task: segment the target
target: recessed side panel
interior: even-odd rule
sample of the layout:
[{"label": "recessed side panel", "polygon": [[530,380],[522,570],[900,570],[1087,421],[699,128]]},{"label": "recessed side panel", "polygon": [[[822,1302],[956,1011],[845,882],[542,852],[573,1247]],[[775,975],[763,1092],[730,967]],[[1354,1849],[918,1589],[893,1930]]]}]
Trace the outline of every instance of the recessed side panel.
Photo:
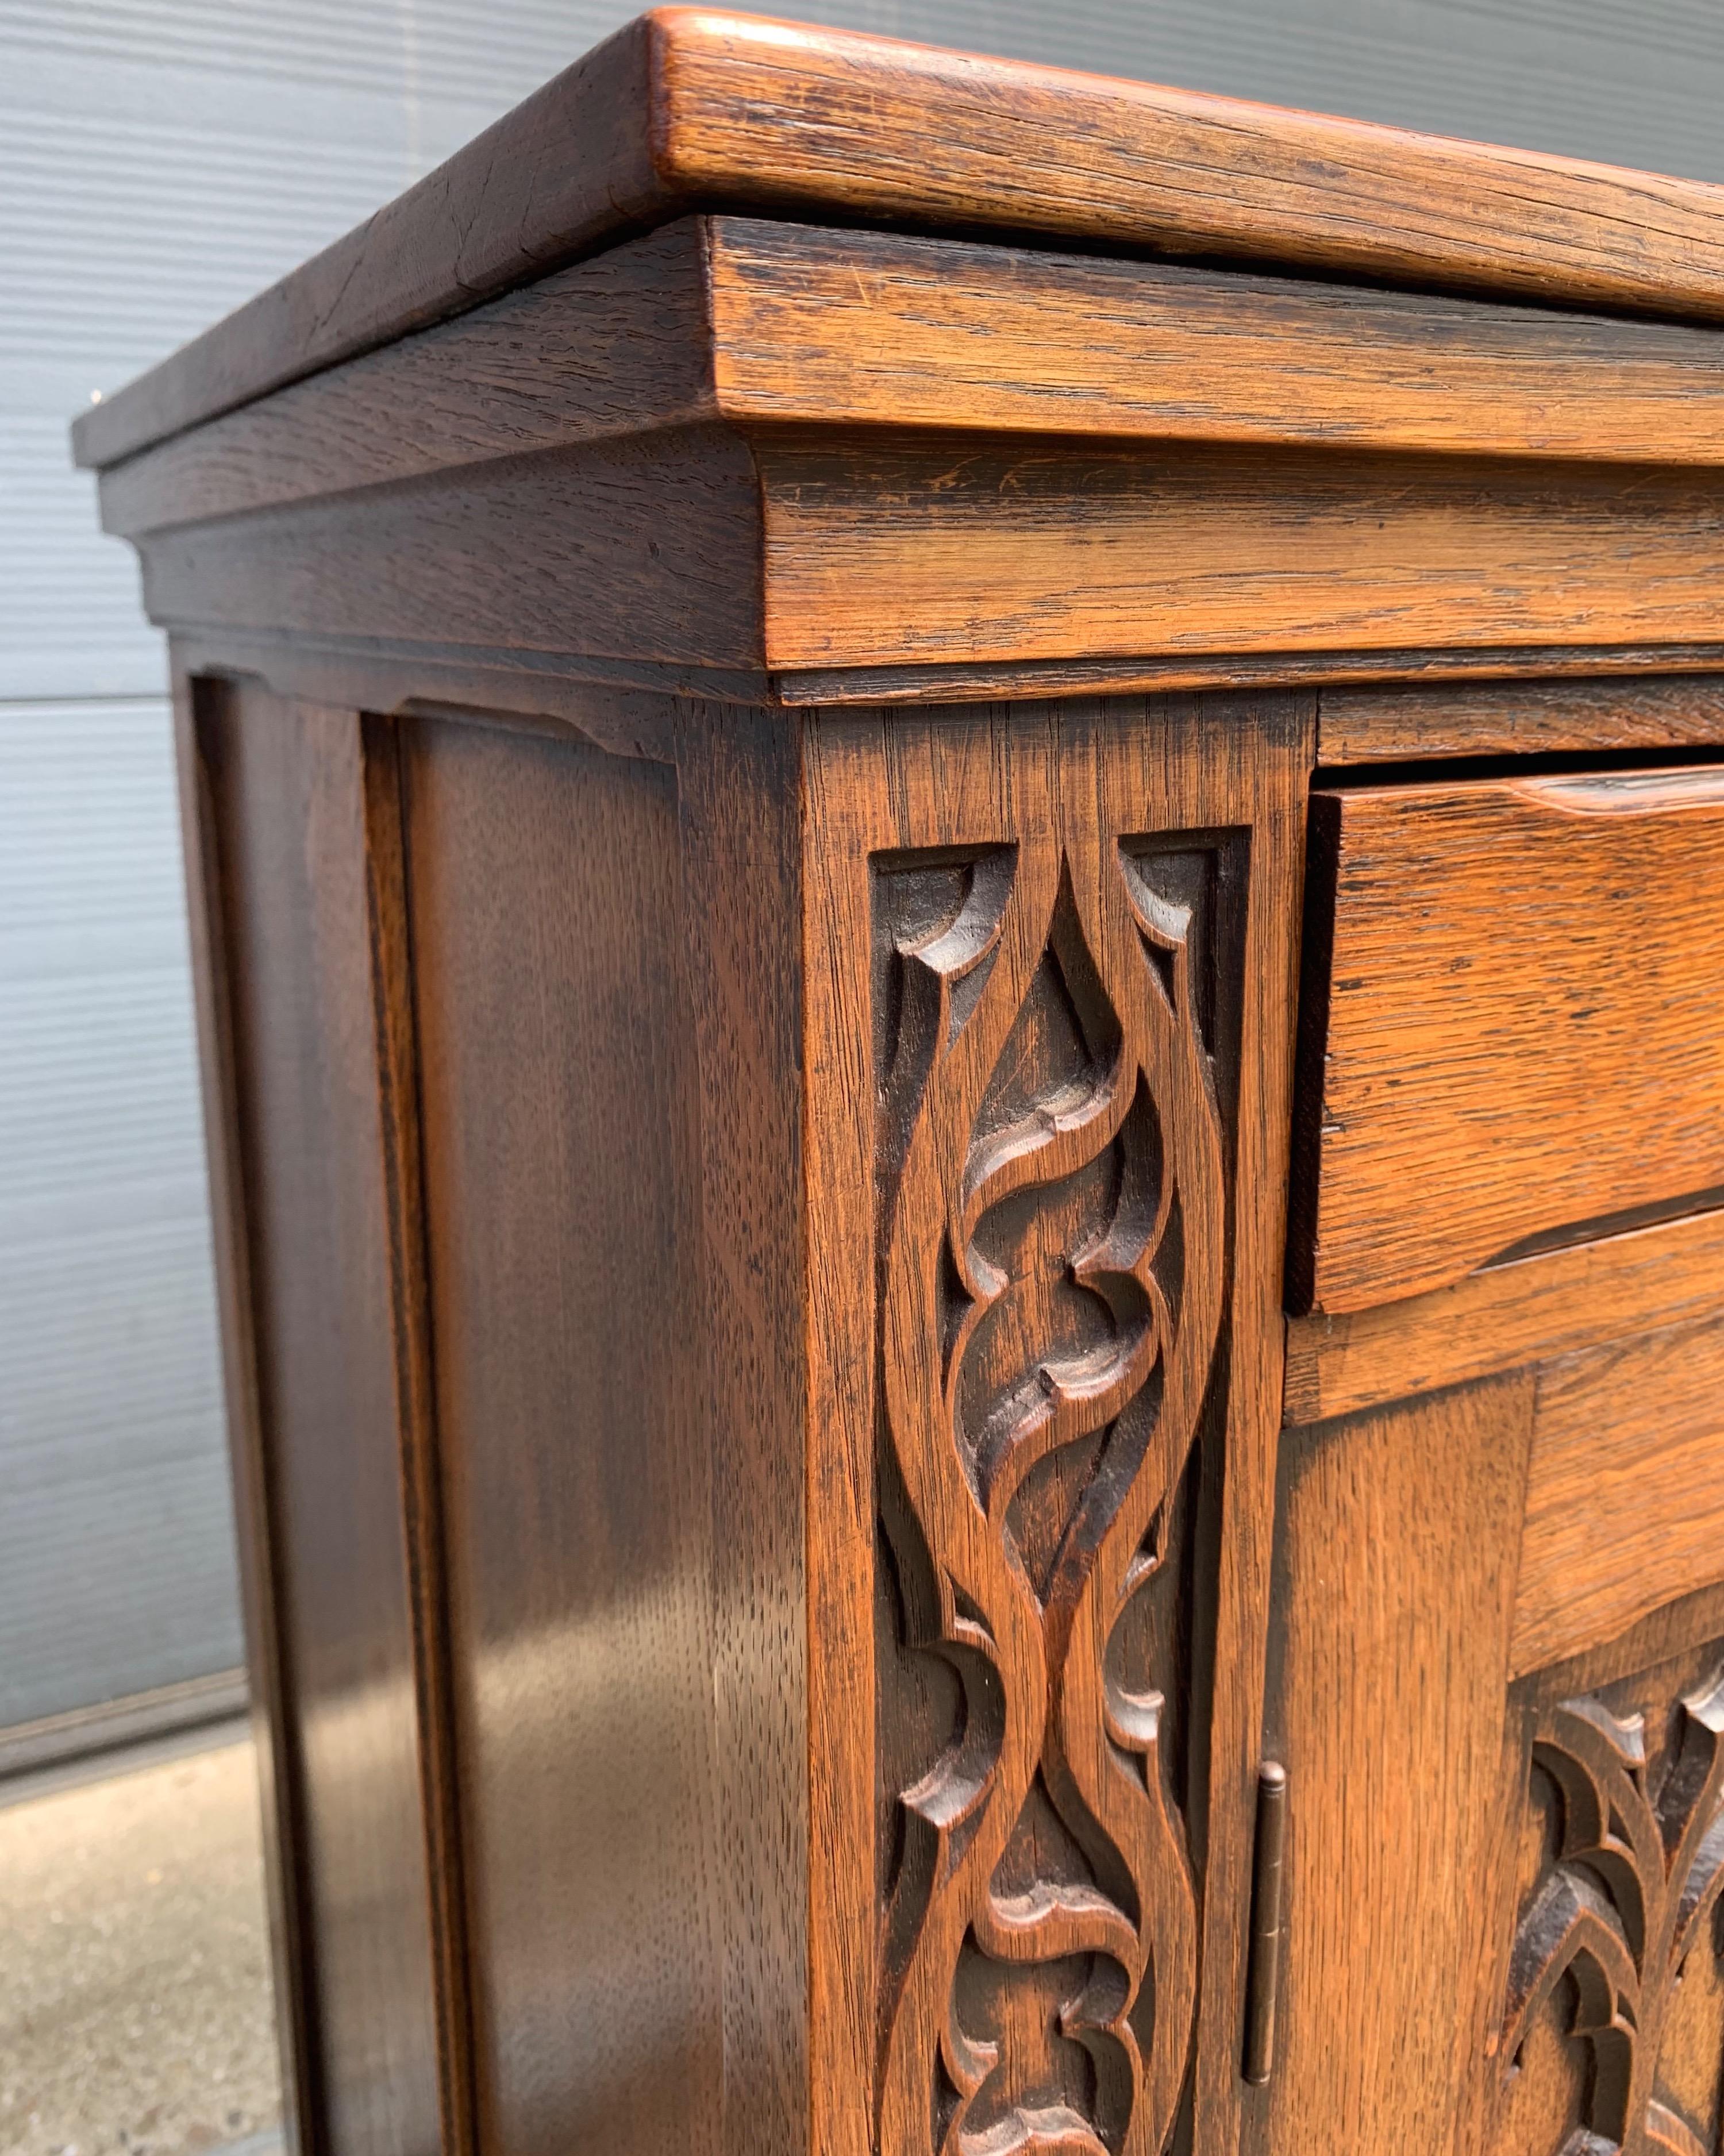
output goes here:
[{"label": "recessed side panel", "polygon": [[449,1569],[449,1650],[472,1963],[479,2148],[488,2156],[553,2156],[589,2147],[633,2156],[717,2150],[722,2120],[724,1868],[715,1781],[713,1491],[698,1421],[700,1219],[694,1018],[685,958],[677,787],[670,765],[611,756],[569,736],[454,721],[403,721],[408,904],[422,1069],[428,1266]]},{"label": "recessed side panel", "polygon": [[[416,1359],[418,1276],[413,1197],[412,1079],[392,1002],[402,977],[391,917],[392,813],[372,798],[359,714],[277,698],[256,683],[192,685],[187,773],[198,841],[200,967],[231,1417],[244,1518],[251,1655],[269,1727],[281,1975],[305,2144],[338,2156],[443,2156],[461,2146],[458,2007],[438,1995],[444,1883],[437,1863],[436,1778],[423,1716],[409,1503],[425,1432]],[[454,2108],[439,2119],[439,2075]]]}]

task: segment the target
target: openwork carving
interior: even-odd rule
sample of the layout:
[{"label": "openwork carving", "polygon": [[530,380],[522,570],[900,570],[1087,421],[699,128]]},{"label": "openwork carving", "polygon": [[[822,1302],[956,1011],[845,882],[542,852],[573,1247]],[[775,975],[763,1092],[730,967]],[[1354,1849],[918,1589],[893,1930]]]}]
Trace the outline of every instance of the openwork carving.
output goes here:
[{"label": "openwork carving", "polygon": [[1511,2088],[1537,2017],[1563,2007],[1569,2034],[1589,2052],[1582,2121],[1561,2144],[1562,2156],[1711,2156],[1711,2146],[1667,2099],[1659,2074],[1666,2030],[1691,1956],[1716,1954],[1716,1917],[1724,1863],[1724,1668],[1679,1702],[1657,1788],[1653,1789],[1643,1713],[1619,1717],[1601,1700],[1586,1696],[1542,1710],[1535,1732],[1534,1763],[1555,1782],[1560,1814],[1557,1852],[1521,1918],[1512,1952],[1502,2046],[1506,2090]]},{"label": "openwork carving", "polygon": [[1135,1682],[1121,1645],[1127,1609],[1162,1565],[1181,1479],[1202,1415],[1222,1315],[1226,1235],[1223,1133],[1193,966],[1195,853],[1157,858],[1049,835],[963,860],[918,856],[899,871],[921,896],[891,923],[883,1090],[880,1375],[885,1481],[896,1484],[892,1544],[919,1552],[901,1570],[910,1644],[943,1664],[947,1734],[933,1763],[895,1794],[901,1846],[883,1928],[879,2102],[882,2156],[1160,2156],[1179,2106],[1191,2041],[1197,1966],[1197,1904],[1185,1828],[1163,1768],[1163,1692]]}]

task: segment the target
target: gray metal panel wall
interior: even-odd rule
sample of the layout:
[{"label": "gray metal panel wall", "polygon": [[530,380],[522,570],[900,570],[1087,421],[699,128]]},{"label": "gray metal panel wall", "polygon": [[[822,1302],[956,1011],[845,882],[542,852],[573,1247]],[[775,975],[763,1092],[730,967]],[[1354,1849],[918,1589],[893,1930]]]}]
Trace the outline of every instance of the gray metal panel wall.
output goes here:
[{"label": "gray metal panel wall", "polygon": [[215,1362],[206,1197],[196,1096],[169,730],[161,702],[0,706],[0,1727],[230,1667],[239,1659],[230,1518]]},{"label": "gray metal panel wall", "polygon": [[[141,619],[129,552],[98,535],[91,483],[68,466],[66,419],[367,213],[633,12],[588,0],[0,0],[0,1725],[217,1669],[238,1654],[172,804],[168,784],[160,644]],[[813,19],[1716,178],[1724,177],[1724,13],[1713,0],[802,0]]]}]

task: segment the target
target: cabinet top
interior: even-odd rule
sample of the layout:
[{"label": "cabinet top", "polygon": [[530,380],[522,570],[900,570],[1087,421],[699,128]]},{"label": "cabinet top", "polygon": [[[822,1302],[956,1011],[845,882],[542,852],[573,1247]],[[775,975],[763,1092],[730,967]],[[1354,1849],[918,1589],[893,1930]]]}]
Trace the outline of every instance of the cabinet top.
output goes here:
[{"label": "cabinet top", "polygon": [[1321,269],[1332,275],[1704,321],[1724,321],[1724,187],[853,33],[702,9],[665,8],[644,15],[556,78],[367,222],[80,419],[73,432],[79,463],[101,468],[282,386],[527,282],[619,238],[698,208],[747,205],[803,218],[1025,237],[1057,235],[1110,249]]}]

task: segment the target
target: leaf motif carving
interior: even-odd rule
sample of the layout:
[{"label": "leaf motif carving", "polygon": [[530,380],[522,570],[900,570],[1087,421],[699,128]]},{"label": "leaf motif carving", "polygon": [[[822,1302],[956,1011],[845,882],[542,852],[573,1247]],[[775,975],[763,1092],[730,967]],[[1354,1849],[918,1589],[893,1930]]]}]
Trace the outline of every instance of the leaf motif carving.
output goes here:
[{"label": "leaf motif carving", "polygon": [[[1189,910],[1166,896],[1112,844],[1068,844],[1055,829],[975,866],[956,911],[899,942],[912,1092],[905,1105],[900,1159],[882,1223],[881,1376],[886,1432],[906,1497],[931,1559],[935,1588],[916,1643],[952,1665],[966,1702],[954,1737],[931,1768],[900,1795],[924,1898],[884,1997],[879,2093],[882,2156],[1161,2156],[1180,2102],[1197,1985],[1196,1898],[1185,1832],[1159,1759],[1162,1697],[1128,1691],[1111,1669],[1110,1647],[1126,1609],[1159,1563],[1158,1532],[1196,1437],[1221,1321],[1225,1228],[1222,1129],[1196,1006]],[[1090,2061],[1085,2088],[1032,2089],[1007,2011],[992,2035],[962,2025],[957,1999],[961,1963],[1008,1988],[1037,1971],[1058,1979],[1057,2035]],[[1045,1478],[1078,1454],[1053,1516]]]}]

